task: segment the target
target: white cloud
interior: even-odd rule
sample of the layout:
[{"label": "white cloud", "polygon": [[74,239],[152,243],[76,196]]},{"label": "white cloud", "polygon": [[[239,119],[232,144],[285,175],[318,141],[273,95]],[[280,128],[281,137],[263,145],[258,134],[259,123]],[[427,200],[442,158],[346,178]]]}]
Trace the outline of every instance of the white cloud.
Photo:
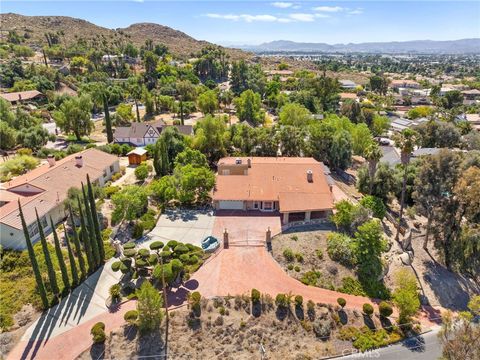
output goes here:
[{"label": "white cloud", "polygon": [[289,8],[293,6],[294,4],[290,2],[272,2],[271,5],[278,8]]},{"label": "white cloud", "polygon": [[293,13],[288,16],[291,18],[291,19],[303,22],[310,22],[314,21],[315,16],[314,14],[302,13]]},{"label": "white cloud", "polygon": [[344,10],[344,8],[337,6],[321,6],[313,8],[314,11],[323,12],[339,12]]},{"label": "white cloud", "polygon": [[347,13],[351,15],[356,15],[363,14],[363,9],[359,8],[358,9],[352,10]]},{"label": "white cloud", "polygon": [[330,15],[322,13],[317,13],[313,15],[317,18],[329,18],[330,16]]},{"label": "white cloud", "polygon": [[237,21],[242,20],[246,22],[253,22],[257,21],[264,22],[272,22],[279,21],[279,18],[276,17],[272,15],[257,15],[241,14],[235,15],[237,14],[222,14],[210,13],[206,15],[206,16],[210,18],[230,20]]}]

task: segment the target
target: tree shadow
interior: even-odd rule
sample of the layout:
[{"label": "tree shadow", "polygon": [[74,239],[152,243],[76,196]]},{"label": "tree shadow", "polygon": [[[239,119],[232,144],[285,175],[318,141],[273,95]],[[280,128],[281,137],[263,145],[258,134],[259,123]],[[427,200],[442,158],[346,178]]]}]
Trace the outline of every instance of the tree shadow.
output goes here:
[{"label": "tree shadow", "polygon": [[159,359],[164,359],[165,343],[160,329],[156,330],[146,334],[140,334],[137,341],[138,358]]},{"label": "tree shadow", "polygon": [[260,301],[256,301],[252,302],[252,315],[255,317],[260,317],[262,313],[262,305]]},{"label": "tree shadow", "polygon": [[411,337],[406,339],[401,342],[402,346],[407,348],[408,349],[413,352],[425,352],[426,348],[425,345],[425,341],[424,337],[420,335],[420,336]]},{"label": "tree shadow", "polygon": [[137,326],[133,325],[126,325],[124,328],[124,336],[127,340],[131,341],[137,336],[138,330]]},{"label": "tree shadow", "polygon": [[288,313],[288,308],[287,308],[283,306],[277,306],[277,308],[275,314],[278,320],[283,320],[287,317]]},{"label": "tree shadow", "polygon": [[348,316],[346,312],[342,309],[338,311],[339,318],[342,325],[346,325],[348,322]]},{"label": "tree shadow", "polygon": [[199,285],[198,281],[194,279],[191,279],[189,280],[183,284],[183,288],[184,287],[189,290],[194,290],[198,288],[199,286]]},{"label": "tree shadow", "polygon": [[305,315],[304,312],[303,306],[301,306],[295,305],[295,313],[296,317],[300,320],[304,320]]},{"label": "tree shadow", "polygon": [[375,330],[376,328],[375,324],[371,316],[370,316],[363,314],[363,320],[365,325],[371,330]]},{"label": "tree shadow", "polygon": [[89,352],[92,359],[97,360],[101,360],[105,359],[105,350],[106,348],[105,343],[96,343],[98,344],[93,344],[90,348],[90,352]]},{"label": "tree shadow", "polygon": [[382,328],[390,332],[394,327],[390,319],[386,317],[380,316],[380,321]]}]

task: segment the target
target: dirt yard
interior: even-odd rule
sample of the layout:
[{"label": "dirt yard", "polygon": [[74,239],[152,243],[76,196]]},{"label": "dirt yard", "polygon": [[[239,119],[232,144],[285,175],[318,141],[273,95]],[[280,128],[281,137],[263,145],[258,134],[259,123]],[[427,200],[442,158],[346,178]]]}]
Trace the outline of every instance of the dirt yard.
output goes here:
[{"label": "dirt yard", "polygon": [[[202,302],[201,313],[198,317],[186,307],[181,308],[171,312],[169,334],[168,355],[175,359],[245,359],[260,358],[262,345],[265,350],[265,359],[311,359],[338,354],[347,349],[352,349],[352,342],[339,339],[341,329],[349,330],[351,326],[359,327],[366,326],[379,330],[383,328],[377,315],[366,317],[359,312],[346,309],[318,304],[313,304],[313,310],[308,310],[307,303],[300,307],[291,304],[290,310],[279,311],[273,303],[273,299],[263,297],[262,302],[253,307],[249,296],[230,298],[219,298]],[[127,325],[109,335],[104,345],[96,345],[82,354],[78,359],[119,359],[134,358],[141,355],[153,359],[161,359],[163,354],[165,319],[159,331],[148,335],[140,336],[136,328]],[[394,330],[389,336],[389,341],[395,341],[401,337]],[[383,326],[390,326],[388,319]]]},{"label": "dirt yard", "polygon": [[[316,286],[334,290],[342,285],[341,279],[348,276],[356,278],[354,271],[330,259],[327,252],[327,245],[326,240],[328,233],[332,230],[315,230],[315,227],[308,227],[304,229],[297,229],[293,231],[288,231],[275,237],[272,241],[272,253],[274,258],[290,276],[301,281],[304,274],[310,271],[319,271],[320,275]],[[295,257],[295,261],[287,261],[283,254],[285,249],[291,249]]]}]

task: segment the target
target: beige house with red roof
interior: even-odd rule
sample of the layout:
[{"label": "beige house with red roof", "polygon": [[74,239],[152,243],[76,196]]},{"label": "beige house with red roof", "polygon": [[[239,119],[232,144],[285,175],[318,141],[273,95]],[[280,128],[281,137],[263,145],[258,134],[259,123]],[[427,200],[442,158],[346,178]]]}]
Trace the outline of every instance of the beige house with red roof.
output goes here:
[{"label": "beige house with red roof", "polygon": [[46,233],[51,231],[49,221],[50,215],[56,225],[67,216],[64,205],[64,201],[67,197],[68,191],[71,187],[81,188],[81,182],[86,183],[87,173],[92,182],[102,187],[110,179],[112,175],[120,170],[118,157],[93,148],[91,148],[57,161],[50,157],[47,163],[21,176],[15,178],[8,182],[2,184],[0,191],[0,243],[3,248],[21,250],[26,248],[25,239],[18,208],[18,201],[20,201],[32,242],[39,241],[39,230],[36,222],[35,209],[38,211],[38,215]]},{"label": "beige house with red roof", "polygon": [[284,224],[295,221],[308,221],[314,219],[326,218],[332,212],[333,206],[332,189],[328,182],[323,163],[319,162],[312,158],[266,157],[250,157],[236,158],[230,157],[220,159],[213,196],[214,207],[218,210],[234,210],[268,212],[275,212],[280,213]]}]

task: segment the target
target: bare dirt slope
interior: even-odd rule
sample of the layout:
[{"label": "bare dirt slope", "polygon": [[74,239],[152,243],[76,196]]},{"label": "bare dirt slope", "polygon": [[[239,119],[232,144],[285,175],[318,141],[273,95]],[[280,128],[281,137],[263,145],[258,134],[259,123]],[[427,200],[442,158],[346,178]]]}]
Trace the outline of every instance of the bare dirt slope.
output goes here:
[{"label": "bare dirt slope", "polygon": [[[173,54],[184,57],[189,57],[193,53],[197,52],[211,43],[197,40],[182,32],[162,25],[151,23],[140,23],[131,25],[126,28],[110,29],[99,26],[84,20],[70,17],[60,16],[26,16],[18,14],[9,13],[5,14],[0,14],[0,22],[2,30],[14,30],[21,36],[27,33],[26,43],[41,46],[46,45],[45,33],[50,32],[64,32],[61,38],[61,42],[67,45],[75,41],[76,35],[86,39],[108,40],[110,42],[121,41],[126,42],[130,41],[137,46],[143,45],[146,39],[151,39],[154,44],[165,44]],[[239,50],[226,48],[227,53],[233,58],[244,58],[249,57],[249,53]]]}]

